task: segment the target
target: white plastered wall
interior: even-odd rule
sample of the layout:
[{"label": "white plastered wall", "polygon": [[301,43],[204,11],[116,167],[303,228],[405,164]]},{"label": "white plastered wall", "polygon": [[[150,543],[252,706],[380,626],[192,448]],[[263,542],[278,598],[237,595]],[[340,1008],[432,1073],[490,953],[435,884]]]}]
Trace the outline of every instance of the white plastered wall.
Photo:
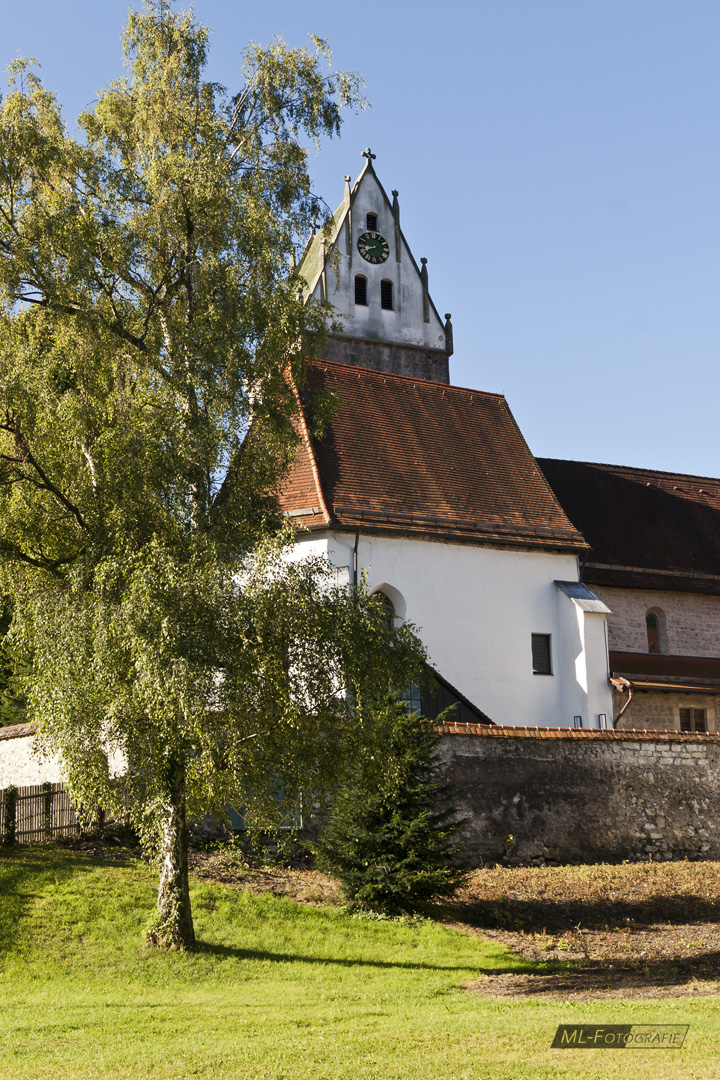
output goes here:
[{"label": "white plastered wall", "polygon": [[64,777],[61,765],[58,759],[41,757],[34,752],[34,735],[28,735],[20,737],[0,739],[0,789],[13,785],[18,787],[64,782]]},{"label": "white plastered wall", "polygon": [[[605,615],[584,612],[554,585],[556,580],[577,581],[577,563],[574,555],[360,534],[358,549],[358,572],[366,572],[370,591],[388,585],[401,596],[405,607],[397,613],[416,625],[432,665],[450,682],[497,723],[517,725],[572,726],[574,716],[582,716],[584,727],[597,727],[600,713],[612,718],[612,699],[608,680]],[[298,552],[326,554],[335,566],[345,568],[352,577],[354,533],[330,533],[299,540]],[[554,674],[545,676],[532,673],[531,634],[551,634]]]}]

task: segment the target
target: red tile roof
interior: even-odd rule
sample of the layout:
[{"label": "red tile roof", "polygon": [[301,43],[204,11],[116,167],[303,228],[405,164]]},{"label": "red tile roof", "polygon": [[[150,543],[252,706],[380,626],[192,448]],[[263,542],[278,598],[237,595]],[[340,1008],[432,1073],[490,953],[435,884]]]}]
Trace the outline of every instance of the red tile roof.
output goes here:
[{"label": "red tile roof", "polygon": [[16,738],[28,737],[34,735],[38,729],[37,723],[24,723],[0,727],[0,740],[4,740]]},{"label": "red tile roof", "polygon": [[303,442],[281,498],[282,508],[301,524],[366,529],[442,536],[478,542],[539,547],[579,551],[586,546],[579,532],[569,522],[527,447],[503,396],[321,361],[312,365],[304,398],[309,403],[318,392],[333,393],[338,406],[322,440],[310,440],[305,421],[311,408],[306,407],[303,419]]},{"label": "red tile roof", "polygon": [[625,729],[619,730],[605,729],[546,728],[521,726],[493,726],[445,723],[436,725],[435,729],[439,735],[479,737],[498,739],[564,740],[590,743],[597,742],[620,742],[697,743],[720,743],[720,733],[710,733],[684,732],[662,729]]},{"label": "red tile roof", "polygon": [[591,550],[585,557],[583,580],[588,583],[720,594],[720,480],[703,477],[609,465],[549,459],[537,460],[567,515],[589,543]]}]

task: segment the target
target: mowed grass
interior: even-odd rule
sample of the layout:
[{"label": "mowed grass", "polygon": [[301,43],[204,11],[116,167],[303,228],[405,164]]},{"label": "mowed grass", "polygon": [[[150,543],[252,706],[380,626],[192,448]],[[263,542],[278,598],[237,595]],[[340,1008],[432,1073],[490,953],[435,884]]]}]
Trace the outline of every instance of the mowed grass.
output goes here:
[{"label": "mowed grass", "polygon": [[[228,886],[195,883],[192,893],[199,948],[191,953],[160,953],[143,947],[141,934],[154,906],[155,876],[137,860],[114,863],[49,848],[20,848],[0,858],[0,1077],[21,1080],[88,1078],[251,1078],[281,1080],[453,1080],[490,1077],[512,1080],[558,1077],[720,1078],[720,1003],[718,999],[583,1003],[481,998],[462,989],[462,985],[493,969],[529,968],[497,945],[426,921],[414,924],[355,919],[336,908],[317,909],[267,895],[255,896]],[[680,1051],[577,1051],[549,1049],[559,1022],[610,1023],[690,1023],[686,1047]]]}]

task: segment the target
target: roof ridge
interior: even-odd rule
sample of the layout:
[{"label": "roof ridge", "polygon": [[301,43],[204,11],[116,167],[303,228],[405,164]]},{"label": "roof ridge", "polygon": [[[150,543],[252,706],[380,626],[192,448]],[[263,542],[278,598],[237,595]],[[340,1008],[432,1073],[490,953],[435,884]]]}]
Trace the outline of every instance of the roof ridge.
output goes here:
[{"label": "roof ridge", "polygon": [[497,392],[478,390],[414,376],[408,376],[385,372],[376,369],[356,367],[345,363],[317,358],[311,361],[312,366],[323,367],[329,367],[335,370],[344,371],[359,378],[360,374],[384,380],[391,379],[400,383],[404,382],[426,386],[438,387],[445,391],[453,390],[463,394],[476,395],[492,399],[499,399],[507,404],[505,395]]},{"label": "roof ridge", "polygon": [[647,475],[662,476],[671,479],[681,479],[707,481],[720,484],[720,478],[697,474],[688,474],[666,470],[656,470],[635,466],[617,465],[617,464],[570,459],[561,459],[536,456],[536,460],[540,463],[544,461],[565,464],[575,464],[606,469],[618,470],[622,472],[632,472]]}]

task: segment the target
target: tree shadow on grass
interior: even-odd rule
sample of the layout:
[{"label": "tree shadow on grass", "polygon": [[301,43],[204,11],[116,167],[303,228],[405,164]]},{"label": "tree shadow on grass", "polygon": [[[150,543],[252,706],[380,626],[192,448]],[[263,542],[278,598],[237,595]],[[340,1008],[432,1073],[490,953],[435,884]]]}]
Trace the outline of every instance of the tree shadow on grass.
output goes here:
[{"label": "tree shadow on grass", "polygon": [[480,928],[560,933],[579,925],[586,929],[606,930],[663,923],[683,926],[720,921],[720,900],[688,894],[682,895],[650,897],[646,900],[608,901],[584,901],[574,898],[567,901],[531,899],[527,900],[504,896],[491,900],[477,900],[455,905],[445,905],[437,910],[441,915],[450,913],[470,925]]},{"label": "tree shadow on grass", "polygon": [[509,971],[484,971],[480,980],[469,984],[467,988],[482,994],[499,994],[503,996],[519,996],[572,997],[579,1000],[607,996],[653,997],[678,996],[717,992],[717,982],[720,978],[720,953],[714,952],[695,958],[658,958],[648,961],[609,965],[603,961],[584,961],[566,965],[563,970]]}]

